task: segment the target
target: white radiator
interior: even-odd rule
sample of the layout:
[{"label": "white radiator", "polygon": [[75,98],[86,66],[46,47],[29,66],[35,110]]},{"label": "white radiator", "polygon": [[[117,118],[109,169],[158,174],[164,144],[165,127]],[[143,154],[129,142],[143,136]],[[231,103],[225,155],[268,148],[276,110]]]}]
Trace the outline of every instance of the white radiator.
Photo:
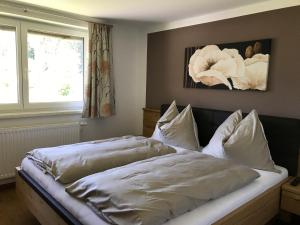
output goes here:
[{"label": "white radiator", "polygon": [[63,124],[51,124],[28,127],[4,128],[0,128],[0,180],[10,178],[15,176],[15,167],[20,165],[21,161],[24,157],[25,153],[35,148],[56,146],[61,145],[74,143],[79,142],[80,136],[80,127],[79,123],[65,123]]}]

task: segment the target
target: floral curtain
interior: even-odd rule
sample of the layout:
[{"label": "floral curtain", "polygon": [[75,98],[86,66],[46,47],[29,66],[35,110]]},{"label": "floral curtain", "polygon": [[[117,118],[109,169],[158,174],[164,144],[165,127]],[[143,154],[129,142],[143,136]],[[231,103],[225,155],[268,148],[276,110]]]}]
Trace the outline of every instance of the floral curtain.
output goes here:
[{"label": "floral curtain", "polygon": [[83,118],[100,118],[112,116],[115,112],[114,87],[113,83],[112,70],[112,58],[111,35],[111,31],[112,27],[108,25],[100,24],[89,23],[89,57],[88,72],[84,82],[84,99]]}]

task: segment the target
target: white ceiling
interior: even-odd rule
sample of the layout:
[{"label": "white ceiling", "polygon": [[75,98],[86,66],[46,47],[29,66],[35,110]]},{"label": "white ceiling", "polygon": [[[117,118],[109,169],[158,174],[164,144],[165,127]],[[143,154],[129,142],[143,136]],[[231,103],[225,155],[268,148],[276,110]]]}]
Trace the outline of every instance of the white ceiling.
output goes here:
[{"label": "white ceiling", "polygon": [[49,8],[92,17],[107,19],[114,19],[138,21],[159,22],[169,22],[186,18],[225,10],[235,8],[266,1],[267,0],[20,0],[15,2],[22,2],[32,4]]}]

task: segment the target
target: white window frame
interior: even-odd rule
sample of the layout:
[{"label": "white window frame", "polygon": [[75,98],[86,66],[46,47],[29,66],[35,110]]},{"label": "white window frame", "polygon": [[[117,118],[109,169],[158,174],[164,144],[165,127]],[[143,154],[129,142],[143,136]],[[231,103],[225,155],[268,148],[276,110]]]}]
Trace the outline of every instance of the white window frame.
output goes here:
[{"label": "white window frame", "polygon": [[7,27],[14,27],[16,32],[15,35],[16,43],[16,62],[17,82],[18,82],[17,86],[17,90],[18,102],[16,103],[6,103],[0,104],[0,110],[2,111],[15,110],[21,110],[23,107],[23,103],[22,92],[23,94],[22,85],[22,81],[21,54],[21,47],[20,42],[21,44],[20,33],[21,33],[20,28],[20,22],[16,20],[0,17],[0,26]]},{"label": "white window frame", "polygon": [[84,82],[84,77],[87,71],[87,67],[88,59],[87,55],[88,43],[88,34],[87,30],[67,27],[37,22],[32,22],[19,19],[7,19],[0,16],[0,25],[5,26],[15,27],[16,29],[17,68],[18,84],[18,104],[0,104],[0,113],[6,113],[10,112],[14,113],[19,112],[34,112],[72,110],[82,110],[83,105],[83,101],[54,102],[30,103],[29,100],[29,89],[28,70],[27,39],[27,35],[28,31],[33,31],[56,35],[73,36],[77,38],[83,38],[83,43],[84,73],[82,79]]}]

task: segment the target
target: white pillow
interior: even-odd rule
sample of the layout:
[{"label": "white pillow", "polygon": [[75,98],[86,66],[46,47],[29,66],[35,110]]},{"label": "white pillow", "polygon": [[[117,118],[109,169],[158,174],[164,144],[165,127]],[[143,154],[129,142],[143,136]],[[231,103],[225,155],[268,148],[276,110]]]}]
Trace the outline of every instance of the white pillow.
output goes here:
[{"label": "white pillow", "polygon": [[224,149],[226,157],[234,160],[239,163],[246,165],[250,167],[262,170],[277,172],[281,172],[275,168],[275,165],[271,157],[269,149],[267,140],[264,133],[263,127],[259,119],[256,111],[252,110],[238,125],[233,133],[225,143],[224,145]]},{"label": "white pillow", "polygon": [[151,138],[155,139],[156,140],[161,141],[160,132],[159,126],[160,127],[164,124],[169,122],[175,118],[179,113],[177,108],[175,100],[174,100],[166,111],[158,121],[156,125],[155,129]]},{"label": "white pillow", "polygon": [[223,145],[228,139],[242,119],[242,114],[241,110],[238,110],[230,115],[218,128],[215,132],[209,143],[202,151],[203,153],[211,155],[215,157],[222,158],[226,158],[224,153],[224,149]]},{"label": "white pillow", "polygon": [[160,135],[163,142],[167,144],[191,150],[199,150],[200,148],[198,137],[198,132],[197,125],[194,118],[192,111],[192,109],[190,105],[189,104],[186,108],[171,121],[168,123],[166,123],[160,127],[159,128],[161,132]]}]

